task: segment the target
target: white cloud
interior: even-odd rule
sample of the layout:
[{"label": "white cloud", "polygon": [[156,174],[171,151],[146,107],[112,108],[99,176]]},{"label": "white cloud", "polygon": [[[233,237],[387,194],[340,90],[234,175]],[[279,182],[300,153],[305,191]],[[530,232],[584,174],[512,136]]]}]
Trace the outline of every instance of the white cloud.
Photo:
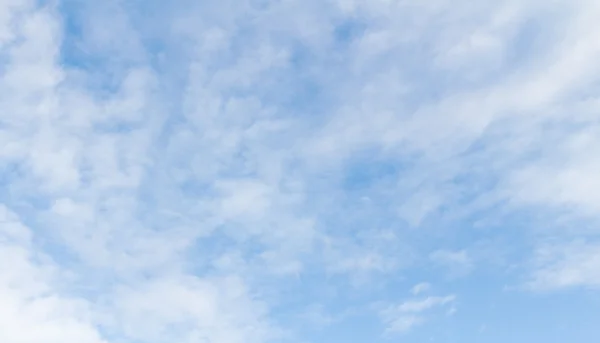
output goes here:
[{"label": "white cloud", "polygon": [[[578,131],[567,129],[567,123],[576,123],[580,126],[593,124],[594,120],[584,113],[591,110],[582,104],[574,116],[568,108],[579,103],[571,97],[578,92],[586,92],[586,86],[598,77],[598,71],[594,63],[598,53],[596,41],[589,35],[596,30],[597,23],[591,19],[598,9],[594,2],[586,1],[543,6],[542,11],[533,11],[541,5],[533,2],[522,5],[516,2],[506,1],[493,5],[507,9],[499,12],[489,11],[490,2],[475,10],[484,13],[496,13],[503,18],[491,21],[491,26],[499,25],[500,45],[511,44],[511,32],[518,23],[532,18],[535,13],[565,13],[559,24],[564,28],[557,44],[542,58],[536,59],[535,65],[517,65],[498,80],[473,89],[451,88],[445,95],[412,110],[401,105],[413,99],[406,97],[416,90],[396,92],[387,99],[373,96],[362,85],[379,81],[375,88],[393,92],[397,89],[390,81],[381,82],[376,72],[357,78],[355,88],[347,86],[349,102],[329,126],[325,127],[315,148],[315,154],[329,158],[344,158],[349,152],[366,145],[378,145],[386,152],[395,151],[400,162],[404,153],[416,154],[418,158],[404,174],[403,179],[413,180],[412,185],[398,189],[416,195],[402,202],[402,213],[412,224],[417,224],[443,207],[451,206],[461,192],[451,182],[456,176],[482,167],[488,177],[498,178],[501,185],[507,180],[511,186],[495,189],[497,196],[517,200],[530,193],[537,194],[555,170],[545,168],[541,165],[529,166],[521,160],[532,152],[541,151],[553,156],[553,144],[547,145],[548,132],[543,129],[552,123],[563,123],[564,129],[553,133],[568,139]],[[476,27],[452,25],[464,15],[476,19],[480,13],[467,15],[462,7],[456,7],[455,12],[444,13],[448,18],[436,33],[443,34],[455,27],[466,31],[458,33],[466,38],[476,33]],[[577,174],[593,175],[593,170],[570,159],[556,165],[577,169]],[[546,189],[534,203],[544,205],[553,200]],[[482,149],[476,154],[465,153],[471,145],[482,145]],[[387,51],[378,55],[391,54],[396,46],[386,43]],[[577,202],[596,200],[573,194]],[[574,158],[585,160],[584,151],[579,150]],[[567,174],[558,184],[572,184]],[[468,70],[473,70],[478,64],[467,61]],[[506,136],[494,137],[497,130],[506,132]],[[393,33],[397,28],[390,25],[385,28]],[[404,81],[400,73],[396,80]],[[356,59],[363,52],[359,48]],[[392,68],[385,73],[395,73]],[[487,158],[482,165],[481,157]],[[474,56],[472,51],[466,57]]]},{"label": "white cloud", "polygon": [[455,300],[455,296],[448,296],[444,297],[428,297],[422,300],[413,300],[405,302],[399,305],[397,309],[401,312],[414,312],[419,313],[439,305],[444,305]]},{"label": "white cloud", "polygon": [[26,343],[49,342],[68,342],[101,343],[105,342],[96,328],[90,305],[86,300],[59,293],[60,283],[64,277],[58,265],[47,256],[40,253],[34,241],[32,231],[22,224],[17,216],[4,206],[0,206],[0,258],[3,262],[0,266],[0,319],[3,328],[0,332],[0,339],[5,342],[22,342]]},{"label": "white cloud", "polygon": [[386,329],[386,333],[404,333],[410,331],[414,327],[423,323],[424,319],[421,317],[413,315],[409,315],[407,316],[401,316],[397,318],[390,321]]},{"label": "white cloud", "polygon": [[270,339],[274,331],[264,323],[263,318],[266,314],[265,305],[252,299],[242,281],[236,278],[201,279],[187,276],[175,276],[152,280],[118,289],[114,301],[114,311],[117,315],[112,324],[126,334],[128,338],[151,342],[160,342],[171,339],[176,339],[186,342],[206,341],[211,342],[262,342]]},{"label": "white cloud", "polygon": [[352,239],[339,237],[334,239],[330,237],[324,240],[325,246],[322,258],[326,265],[326,270],[333,275],[349,275],[355,286],[369,283],[381,275],[389,275],[411,264],[414,257],[412,251],[403,245],[401,240],[392,232],[385,230],[370,230],[366,233],[362,233]]},{"label": "white cloud", "polygon": [[411,289],[411,293],[414,295],[417,295],[428,291],[429,289],[430,291],[431,286],[430,284],[426,282],[422,282],[422,283],[417,284]]},{"label": "white cloud", "polygon": [[473,262],[470,257],[466,250],[455,251],[443,250],[438,250],[431,253],[429,257],[432,262],[440,265],[448,269],[449,273],[454,276],[463,276],[471,272],[474,267]]},{"label": "white cloud", "polygon": [[[475,71],[479,74],[474,87],[459,83],[456,88],[440,88],[439,95],[408,110],[404,104],[417,99],[409,97],[420,90],[399,74],[395,82],[378,83],[375,88],[393,92],[398,79],[408,86],[387,99],[373,95],[360,86],[382,80],[372,68],[356,79],[356,88],[346,85],[348,102],[321,134],[322,140],[315,143],[314,154],[326,160],[341,159],[364,146],[379,146],[386,157],[410,165],[399,175],[397,194],[411,194],[393,199],[400,209],[400,215],[412,225],[419,226],[427,219],[454,212],[479,211],[496,205],[495,213],[531,210],[544,212],[550,217],[567,214],[573,219],[583,217],[597,221],[597,159],[593,152],[598,151],[596,109],[597,90],[595,84],[600,72],[595,62],[599,54],[597,40],[592,37],[598,29],[596,2],[545,3],[504,1],[499,3],[485,2],[471,10],[460,6],[448,10],[444,1],[437,8],[417,12],[439,26],[418,38],[436,45],[436,57],[443,60],[446,75],[457,75],[462,82],[465,73]],[[410,40],[383,44],[385,50],[377,51],[379,65],[389,74],[395,74],[393,62],[386,63],[385,56],[393,56],[402,44],[410,47]],[[439,254],[432,259],[445,264],[454,263],[456,272],[467,273],[474,263],[464,255]],[[533,52],[514,45],[521,25],[536,24]],[[504,61],[490,61],[481,57],[489,53],[490,58],[507,58],[508,54],[530,54],[534,57],[521,63],[501,65]],[[368,7],[380,15],[383,11],[408,10],[398,3],[383,5],[379,3]],[[490,39],[491,31],[494,36],[493,44],[477,48],[466,43],[482,35]],[[377,37],[391,36],[397,27],[382,24],[377,27]],[[373,66],[372,51],[364,51],[365,66]],[[446,9],[444,21],[432,20],[441,8]],[[551,220],[531,224],[535,226],[552,226]],[[473,20],[463,25],[454,25],[459,18]],[[490,67],[503,70],[501,76],[494,75]],[[455,34],[456,45],[444,39]],[[419,58],[430,58],[429,50]],[[455,182],[458,177],[470,181]],[[478,189],[480,181],[487,186]],[[358,50],[356,60],[362,58]],[[464,55],[456,54],[458,48]]]},{"label": "white cloud", "polygon": [[[8,13],[12,33],[1,38],[15,40],[2,45],[3,76],[0,84],[2,109],[0,139],[4,147],[2,167],[13,165],[22,170],[8,187],[19,200],[9,204],[21,210],[23,201],[34,198],[48,205],[27,204],[28,222],[37,223],[34,231],[19,223],[16,216],[3,206],[1,229],[3,262],[0,277],[0,295],[3,305],[0,311],[1,340],[7,342],[118,342],[128,339],[140,339],[151,342],[177,338],[182,341],[239,342],[264,342],[277,332],[265,316],[269,309],[246,290],[245,281],[239,277],[203,278],[178,273],[187,264],[180,254],[194,239],[208,230],[183,230],[181,224],[170,222],[167,229],[158,230],[160,215],[153,213],[136,194],[142,191],[152,157],[152,147],[161,121],[156,90],[158,78],[148,68],[135,66],[116,75],[116,92],[94,93],[95,74],[84,70],[67,70],[59,60],[63,33],[60,18],[54,8],[29,6],[22,16],[6,10],[2,1],[0,14]],[[106,52],[107,39],[119,42],[123,31],[134,32],[127,26],[108,33],[101,24],[94,33],[108,34],[111,38],[95,36],[85,43]],[[122,17],[122,26],[130,25]],[[49,248],[53,256],[43,253]]]},{"label": "white cloud", "polygon": [[563,288],[580,287],[595,289],[600,288],[600,245],[596,242],[577,241],[564,244],[547,244],[538,248],[536,252],[536,259],[532,278],[527,285],[533,290],[546,291],[554,290]]},{"label": "white cloud", "polygon": [[600,145],[598,125],[594,125],[561,139],[553,151],[540,160],[536,161],[516,172],[512,175],[509,186],[515,195],[513,199],[515,203],[541,204],[559,208],[568,208],[586,216],[595,216],[600,208],[600,182],[596,176],[600,171],[600,160],[597,156],[597,152]]},{"label": "white cloud", "polygon": [[414,298],[396,305],[391,305],[380,311],[380,315],[386,327],[385,334],[406,333],[416,326],[421,325],[425,322],[429,313],[437,308],[444,307],[455,302],[456,296],[453,295],[443,296],[444,297],[432,296],[424,298]]}]

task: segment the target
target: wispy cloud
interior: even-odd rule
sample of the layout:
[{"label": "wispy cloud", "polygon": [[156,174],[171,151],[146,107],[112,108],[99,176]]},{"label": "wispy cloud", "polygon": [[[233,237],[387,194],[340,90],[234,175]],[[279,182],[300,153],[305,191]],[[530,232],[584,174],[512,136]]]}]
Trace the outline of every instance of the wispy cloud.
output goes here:
[{"label": "wispy cloud", "polygon": [[574,241],[560,244],[556,243],[543,245],[536,251],[535,270],[528,285],[535,290],[539,290],[546,291],[570,287],[582,287],[596,289],[600,287],[600,272],[598,272],[600,264],[600,247],[597,242]]},{"label": "wispy cloud", "polygon": [[473,262],[467,251],[463,250],[457,251],[442,250],[438,250],[431,253],[429,257],[432,263],[439,265],[447,269],[449,274],[453,276],[463,276],[471,272],[474,267]]},{"label": "wispy cloud", "polygon": [[417,284],[411,289],[411,293],[414,295],[417,295],[428,291],[431,287],[432,286],[428,283],[424,282]]},{"label": "wispy cloud", "polygon": [[414,298],[401,303],[397,305],[390,306],[381,311],[380,315],[386,326],[385,330],[386,334],[402,333],[406,333],[414,327],[424,323],[429,312],[433,311],[436,308],[443,307],[452,304],[457,297],[453,295],[443,296],[444,297],[432,296],[424,298]]}]

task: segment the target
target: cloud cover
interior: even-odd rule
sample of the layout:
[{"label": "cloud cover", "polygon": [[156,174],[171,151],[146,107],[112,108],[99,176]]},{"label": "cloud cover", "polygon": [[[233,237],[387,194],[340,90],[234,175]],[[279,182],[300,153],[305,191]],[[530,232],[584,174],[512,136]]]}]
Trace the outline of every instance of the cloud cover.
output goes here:
[{"label": "cloud cover", "polygon": [[[472,288],[490,287],[499,293],[507,285],[521,292],[598,289],[598,211],[600,207],[600,144],[598,106],[600,7],[596,1],[424,1],[175,1],[58,1],[0,0],[0,300],[0,337],[3,342],[205,342],[216,343],[338,340],[350,328],[359,331],[354,339],[378,340],[386,330],[407,333],[417,324],[436,324],[416,315],[398,314],[411,304],[429,307],[471,297]],[[454,295],[401,304],[405,291],[424,279]],[[483,310],[466,304],[454,317],[474,318]],[[326,330],[307,319],[316,307],[327,321]],[[373,303],[388,303],[396,315],[373,310]],[[360,313],[383,321],[371,324]],[[461,341],[477,340],[475,332]]]}]

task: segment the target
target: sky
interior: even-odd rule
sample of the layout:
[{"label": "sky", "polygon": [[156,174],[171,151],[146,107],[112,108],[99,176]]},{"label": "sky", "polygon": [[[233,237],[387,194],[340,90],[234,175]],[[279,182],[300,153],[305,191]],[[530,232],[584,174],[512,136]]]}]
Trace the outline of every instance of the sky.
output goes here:
[{"label": "sky", "polygon": [[600,25],[599,0],[200,0],[0,0],[0,343],[381,343],[385,342],[530,343],[592,342],[600,336]]}]

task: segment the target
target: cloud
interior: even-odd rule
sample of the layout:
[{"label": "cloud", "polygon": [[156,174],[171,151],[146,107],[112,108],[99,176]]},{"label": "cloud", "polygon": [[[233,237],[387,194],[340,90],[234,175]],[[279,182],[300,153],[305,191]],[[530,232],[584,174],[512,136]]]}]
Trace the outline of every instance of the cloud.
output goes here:
[{"label": "cloud", "polygon": [[566,288],[580,287],[592,289],[597,289],[600,285],[600,273],[598,272],[600,264],[600,247],[597,242],[580,240],[562,244],[555,243],[542,245],[537,249],[534,269],[532,277],[528,284],[531,289],[541,291],[548,291]]},{"label": "cloud", "polygon": [[453,296],[447,296],[445,297],[429,297],[423,300],[415,301],[408,301],[401,304],[398,308],[399,311],[404,312],[414,312],[418,313],[431,308],[432,307],[445,304],[454,301],[455,297]]},{"label": "cloud", "polygon": [[[264,341],[277,331],[265,319],[266,307],[245,289],[245,281],[235,275],[203,278],[184,273],[186,263],[183,253],[197,237],[205,235],[211,228],[194,230],[188,221],[173,219],[161,212],[160,203],[170,201],[160,197],[168,194],[168,183],[157,174],[155,180],[161,187],[152,189],[145,186],[153,176],[149,167],[162,161],[151,156],[160,152],[153,147],[164,123],[157,91],[161,77],[147,65],[135,65],[125,69],[116,68],[113,80],[100,79],[93,71],[62,64],[66,52],[61,50],[63,36],[71,35],[56,8],[25,2],[19,5],[19,13],[2,1],[0,13],[8,13],[13,40],[2,46],[3,72],[1,84],[2,94],[1,140],[3,145],[2,175],[8,183],[2,185],[7,194],[15,194],[14,201],[3,197],[2,245],[3,261],[14,261],[3,266],[0,285],[4,305],[0,315],[2,326],[12,327],[2,332],[3,340],[9,342],[119,342],[129,339],[139,339],[148,342],[177,338],[182,341],[208,340],[212,342]],[[134,37],[138,34],[122,16],[122,27],[111,33],[98,26],[85,32],[86,43],[105,54],[110,40],[123,43],[119,36],[126,31]],[[31,230],[19,222],[19,216],[34,224]],[[146,319],[153,322],[152,329],[148,331]],[[226,313],[233,316],[230,321],[221,317]],[[229,204],[228,213],[239,213]],[[16,209],[20,215],[8,210],[8,206]],[[119,4],[114,11],[122,13]]]},{"label": "cloud", "polygon": [[562,137],[557,149],[535,162],[514,173],[510,180],[509,187],[516,190],[514,200],[519,203],[542,204],[557,208],[569,208],[585,216],[594,216],[600,205],[600,201],[596,191],[599,186],[595,176],[600,169],[600,164],[594,152],[600,143],[597,138],[598,129],[597,123],[567,137]]},{"label": "cloud", "polygon": [[448,269],[450,274],[456,276],[462,276],[468,274],[474,268],[473,263],[466,250],[454,251],[442,250],[438,250],[431,253],[429,257],[432,262],[441,266]]},{"label": "cloud", "polygon": [[3,304],[0,314],[3,329],[0,333],[0,338],[7,342],[80,342],[101,343],[105,342],[95,324],[93,312],[88,302],[82,298],[70,296],[59,291],[66,277],[56,263],[48,256],[40,254],[35,243],[32,231],[21,222],[17,215],[4,206],[0,206],[0,256],[4,262],[0,270],[0,298]]},{"label": "cloud", "polygon": [[[158,342],[168,339],[177,338],[187,342],[202,340],[213,342],[260,342],[269,340],[274,331],[263,323],[266,307],[259,302],[252,299],[241,280],[234,278],[203,279],[176,275],[172,277],[147,281],[118,289],[113,304],[118,317],[111,320],[111,325],[131,339],[153,342]],[[223,313],[228,313],[227,318],[223,317]]]},{"label": "cloud", "polygon": [[413,295],[417,295],[424,292],[428,291],[431,287],[432,286],[428,283],[424,282],[422,283],[416,284],[411,290],[411,292]]},{"label": "cloud", "polygon": [[380,315],[386,327],[385,334],[406,333],[416,326],[421,325],[426,321],[426,314],[432,311],[436,308],[443,307],[453,303],[456,299],[455,295],[442,296],[444,297],[431,296],[424,298],[414,298],[393,306],[389,306],[381,311]]}]

